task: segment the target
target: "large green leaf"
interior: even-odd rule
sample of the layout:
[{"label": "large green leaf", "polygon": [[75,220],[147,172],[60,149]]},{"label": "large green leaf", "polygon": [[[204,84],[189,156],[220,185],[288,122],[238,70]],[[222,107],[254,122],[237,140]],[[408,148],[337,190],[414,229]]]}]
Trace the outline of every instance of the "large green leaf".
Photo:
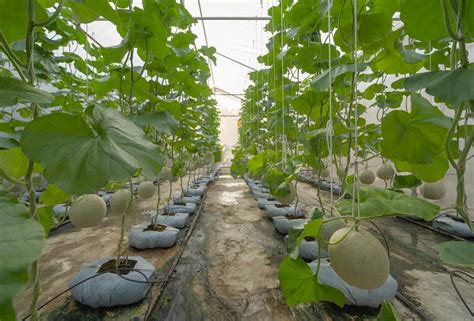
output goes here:
[{"label": "large green leaf", "polygon": [[45,234],[42,226],[33,220],[27,212],[25,207],[18,202],[17,197],[0,188],[0,203],[1,213],[0,236],[0,320],[5,321],[12,321],[16,320],[12,302],[14,298],[24,287],[28,281],[28,271],[29,265],[40,257],[42,249],[45,245]]},{"label": "large green leaf", "polygon": [[311,83],[311,87],[314,91],[319,92],[325,92],[328,88],[334,81],[338,76],[348,73],[354,73],[355,71],[359,72],[365,70],[368,65],[364,63],[362,63],[357,65],[357,71],[355,65],[351,64],[347,65],[342,65],[335,67],[331,68],[331,78],[330,80],[329,69],[319,75],[315,77]]},{"label": "large green leaf", "polygon": [[285,257],[280,265],[279,274],[280,286],[286,302],[290,307],[298,304],[322,301],[332,302],[343,308],[345,301],[345,297],[343,293],[336,289],[328,285],[320,284],[310,268],[305,261],[300,258],[295,260],[288,256]]},{"label": "large green leaf", "polygon": [[102,17],[112,22],[117,25],[122,24],[118,15],[111,6],[108,0],[68,0],[67,5],[72,8],[74,16],[78,22],[83,23],[90,23],[96,20],[97,18]]},{"label": "large green leaf", "polygon": [[320,229],[323,222],[323,218],[317,218],[319,219],[314,219],[304,225],[303,228],[294,227],[290,229],[288,240],[288,251],[293,259],[295,259],[298,257],[299,247],[304,238],[308,237],[312,237],[316,239],[320,238]]},{"label": "large green leaf", "polygon": [[33,102],[41,104],[42,103],[50,103],[55,99],[54,95],[39,89],[35,88],[20,80],[14,78],[0,77],[0,107],[11,106],[15,105],[19,103],[31,103]]},{"label": "large green leaf", "polygon": [[48,186],[45,191],[41,194],[39,201],[45,205],[46,205],[50,206],[59,204],[64,203],[69,200],[70,200],[71,196],[67,193],[63,191],[58,187],[54,184],[48,184]]},{"label": "large green leaf", "polygon": [[1,169],[11,176],[17,178],[23,177],[26,173],[28,165],[28,159],[23,153],[20,147],[15,147],[10,149],[0,150],[0,169]]},{"label": "large green leaf", "polygon": [[[9,43],[25,38],[27,31],[29,17],[28,10],[28,6],[29,0],[19,0],[15,1],[9,0],[0,0],[0,30],[5,36]],[[35,15],[37,20],[41,21],[47,18],[46,12],[35,0],[36,6]]]},{"label": "large green leaf", "polygon": [[406,89],[415,92],[426,88],[426,92],[448,103],[457,104],[469,100],[474,100],[474,69],[469,69],[460,68],[450,71],[435,71],[418,74],[408,77],[405,81],[405,85]]},{"label": "large green leaf", "polygon": [[57,113],[41,117],[33,121],[26,126],[20,142],[24,152],[27,156],[43,165],[45,169],[44,174],[48,181],[55,184],[63,190],[72,194],[78,194],[92,192],[104,186],[107,182],[123,180],[135,174],[141,167],[147,177],[155,177],[159,172],[163,159],[160,148],[146,140],[141,129],[115,111],[101,107],[94,107],[89,124],[83,117],[64,113]]},{"label": "large green leaf", "polygon": [[474,268],[474,243],[467,241],[451,241],[442,243],[435,246],[435,248],[439,253],[441,260],[445,263],[458,266],[465,267]]},{"label": "large green leaf", "polygon": [[[439,214],[440,208],[439,206],[418,198],[412,196],[378,187],[366,185],[362,185],[359,189],[359,205],[361,218],[374,218],[398,215],[414,215],[426,220],[431,220]],[[341,214],[352,214],[352,199],[342,199],[336,204]],[[348,186],[345,190],[352,191],[352,186]]]},{"label": "large green leaf", "polygon": [[393,160],[403,161],[414,164],[428,164],[433,163],[433,159],[438,155],[444,151],[444,142],[447,131],[450,125],[450,119],[443,114],[439,109],[433,106],[424,98],[418,94],[412,94],[411,99],[412,109],[410,113],[401,110],[393,111],[386,116],[382,121],[382,134],[383,140],[381,144],[383,156]]},{"label": "large green leaf", "polygon": [[432,163],[426,164],[414,164],[403,161],[394,160],[394,164],[399,172],[411,172],[416,175],[416,177],[426,182],[435,182],[443,178],[445,174],[449,168],[449,164],[445,151],[434,157]]},{"label": "large green leaf", "polygon": [[132,118],[135,124],[143,127],[146,126],[153,126],[157,131],[170,136],[177,127],[179,123],[170,112],[166,111],[156,111],[149,113],[140,115]]}]

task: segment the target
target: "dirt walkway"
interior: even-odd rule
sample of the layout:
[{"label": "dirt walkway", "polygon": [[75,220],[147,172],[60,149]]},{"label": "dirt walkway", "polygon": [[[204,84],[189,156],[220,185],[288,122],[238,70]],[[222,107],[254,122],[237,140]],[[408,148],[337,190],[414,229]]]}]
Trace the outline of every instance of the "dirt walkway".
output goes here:
[{"label": "dirt walkway", "polygon": [[216,184],[210,188],[199,227],[194,233],[184,252],[183,257],[174,276],[175,280],[168,285],[161,300],[154,310],[152,320],[250,320],[267,321],[318,320],[349,320],[366,319],[365,309],[353,315],[349,315],[331,304],[321,304],[305,305],[290,309],[285,303],[279,289],[278,274],[278,266],[286,252],[283,236],[277,233],[262,211],[258,209],[257,204],[244,181],[240,179],[235,180],[227,175],[222,175]]}]

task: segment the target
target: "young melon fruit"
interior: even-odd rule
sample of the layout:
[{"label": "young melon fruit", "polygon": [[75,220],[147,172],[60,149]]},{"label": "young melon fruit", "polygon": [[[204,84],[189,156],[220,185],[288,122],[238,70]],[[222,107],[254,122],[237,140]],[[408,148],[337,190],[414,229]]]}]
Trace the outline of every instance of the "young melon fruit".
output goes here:
[{"label": "young melon fruit", "polygon": [[359,181],[364,184],[373,184],[375,180],[375,175],[372,171],[368,170],[363,170],[359,175]]},{"label": "young melon fruit", "polygon": [[161,181],[165,181],[172,180],[173,178],[173,176],[171,172],[171,168],[169,167],[163,167],[160,172],[159,175],[159,177]]},{"label": "young melon fruit", "polygon": [[377,177],[384,180],[389,180],[394,176],[395,172],[393,168],[393,167],[388,164],[383,164],[379,166],[376,172]]},{"label": "young melon fruit", "polygon": [[320,244],[321,249],[322,249],[327,252],[328,250],[329,241],[334,233],[338,230],[343,228],[347,226],[346,225],[343,221],[339,220],[334,220],[326,222],[325,222],[321,225],[320,232],[321,239]]},{"label": "young melon fruit", "polygon": [[385,283],[389,275],[390,269],[389,257],[384,247],[377,238],[365,231],[357,230],[352,230],[349,226],[338,230],[332,235],[328,249],[330,261],[333,268],[340,278],[349,284],[358,288],[370,290],[379,288]]},{"label": "young melon fruit", "polygon": [[326,168],[322,170],[321,169],[320,176],[323,178],[328,178],[330,174],[330,172],[328,168]]},{"label": "young melon fruit", "polygon": [[[130,191],[127,189],[121,189],[123,190],[116,191],[111,197],[111,201],[110,205],[112,210],[115,214],[120,215],[127,209],[127,205],[129,201],[130,195]],[[133,199],[132,201],[128,208],[127,213],[127,214],[131,212],[131,209],[133,205]]]},{"label": "young melon fruit", "polygon": [[431,183],[425,183],[425,184],[421,186],[420,191],[423,196],[428,199],[437,200],[444,198],[446,194],[446,190],[444,185],[440,180],[439,182]]},{"label": "young melon fruit", "polygon": [[73,225],[77,227],[82,228],[90,227],[96,225],[102,221],[106,214],[106,206],[105,201],[101,197],[94,194],[87,194],[79,197],[73,202],[70,208],[69,213],[69,217]]},{"label": "young melon fruit", "polygon": [[152,182],[146,181],[141,183],[140,184],[138,187],[138,194],[140,198],[144,199],[153,197],[155,194],[157,189],[156,188]]},{"label": "young melon fruit", "polygon": [[290,193],[285,196],[281,197],[275,197],[277,201],[281,203],[282,204],[289,204],[293,203],[296,198],[296,191],[295,184],[292,182],[291,182],[287,185],[289,185]]}]

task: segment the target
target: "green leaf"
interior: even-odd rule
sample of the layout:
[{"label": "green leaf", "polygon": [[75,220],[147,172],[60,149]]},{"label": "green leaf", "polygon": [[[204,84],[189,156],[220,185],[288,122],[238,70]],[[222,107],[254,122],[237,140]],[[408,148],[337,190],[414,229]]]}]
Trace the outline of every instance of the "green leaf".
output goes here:
[{"label": "green leaf", "polygon": [[18,141],[12,138],[0,137],[0,149],[7,149],[12,148],[20,146],[19,145]]},{"label": "green leaf", "polygon": [[[312,237],[316,239],[320,239],[320,229],[323,222],[323,218],[319,218],[311,221],[305,224],[302,229],[297,228],[293,227],[290,231],[288,241],[288,251],[293,259],[296,259],[298,256],[299,247],[304,238],[308,237]],[[293,235],[290,233],[294,231]]]},{"label": "green leaf", "polygon": [[404,161],[413,164],[430,164],[437,155],[444,151],[444,142],[447,131],[450,125],[450,119],[443,114],[439,109],[433,106],[424,98],[418,94],[412,94],[411,98],[412,106],[412,110],[410,113],[399,110],[390,112],[387,116],[383,118],[381,127],[383,140],[381,144],[383,156],[393,160]]},{"label": "green leaf", "polygon": [[118,15],[111,6],[108,0],[68,0],[67,5],[73,9],[73,14],[77,21],[81,23],[90,23],[96,20],[97,18],[102,17],[108,20],[117,25],[122,24]]},{"label": "green leaf", "polygon": [[156,111],[150,113],[139,115],[132,118],[133,122],[139,126],[143,127],[148,126],[152,126],[159,132],[167,135],[171,135],[176,128],[178,127],[179,123],[173,116],[170,112],[166,111]]},{"label": "green leaf", "polygon": [[28,269],[31,263],[39,258],[45,245],[45,234],[43,228],[29,216],[24,206],[20,204],[15,196],[0,188],[0,204],[2,220],[0,227],[0,319],[3,321],[12,321],[16,320],[13,308],[13,300],[25,286],[28,281]]},{"label": "green leaf", "polygon": [[439,180],[445,176],[445,174],[449,168],[449,163],[445,152],[443,152],[433,158],[433,162],[428,164],[412,164],[407,162],[394,160],[394,164],[399,172],[410,172],[415,173],[416,177],[426,182],[435,182]]},{"label": "green leaf", "polygon": [[415,188],[421,185],[422,183],[416,176],[412,175],[396,175],[393,182],[393,188],[397,189],[408,188]]},{"label": "green leaf", "polygon": [[401,320],[393,305],[391,303],[387,302],[383,302],[381,306],[379,314],[377,318],[377,321],[401,321]]},{"label": "green leaf", "polygon": [[345,297],[343,293],[331,286],[320,284],[310,267],[300,258],[293,260],[290,256],[285,257],[280,265],[279,274],[280,286],[286,302],[289,306],[294,306],[298,304],[322,301],[332,302],[343,308],[345,301]]},{"label": "green leaf", "polygon": [[64,203],[69,200],[70,200],[71,196],[67,193],[60,189],[59,187],[54,184],[48,184],[48,186],[45,191],[44,191],[40,197],[39,201],[45,205],[50,206],[51,206]]},{"label": "green leaf", "polygon": [[44,175],[49,182],[53,183],[66,192],[73,194],[80,194],[93,192],[102,187],[110,181],[121,181],[134,175],[141,167],[147,177],[155,177],[159,172],[164,159],[158,146],[147,141],[141,129],[117,112],[113,110],[97,106],[93,108],[90,123],[88,123],[80,116],[63,113],[57,113],[41,117],[33,121],[26,126],[22,135],[20,143],[25,154],[30,158],[42,164],[45,169]]},{"label": "green leaf", "polygon": [[[439,214],[440,208],[439,206],[421,199],[412,196],[378,187],[366,185],[362,185],[359,189],[359,200],[360,216],[365,219],[372,218],[377,218],[398,215],[415,215],[425,220],[431,220]],[[342,199],[336,204],[341,214],[352,214],[352,199]],[[352,191],[352,186],[348,186],[345,190]]]},{"label": "green leaf", "polygon": [[[29,18],[28,7],[29,0],[19,0],[15,1],[9,0],[0,0],[0,30],[5,36],[9,43],[25,38],[27,31]],[[46,11],[35,1],[36,4],[35,9],[35,16],[38,21],[42,21],[47,18]]]},{"label": "green leaf", "polygon": [[[342,65],[332,68],[332,72],[331,75],[332,81],[330,81],[329,76],[329,69],[314,78],[311,82],[311,87],[314,91],[319,92],[323,92],[327,90],[330,84],[339,76],[347,73],[351,73],[355,72],[355,65],[351,64],[347,65]],[[368,64],[362,63],[357,65],[357,72],[365,70]]]},{"label": "green leaf", "polygon": [[435,246],[435,248],[439,253],[440,258],[444,263],[462,267],[474,268],[474,243],[469,241],[450,241],[448,242],[442,243]]},{"label": "green leaf", "polygon": [[405,79],[405,86],[407,90],[415,92],[425,88],[427,93],[440,99],[445,102],[451,103],[456,105],[468,100],[474,100],[474,69],[459,68],[451,71],[435,71],[413,75]]},{"label": "green leaf", "polygon": [[36,103],[40,104],[45,103],[50,103],[55,99],[54,95],[42,90],[35,88],[20,80],[13,78],[0,77],[0,107],[12,106],[21,103]]},{"label": "green leaf", "polygon": [[56,221],[55,219],[54,212],[51,206],[46,206],[48,207],[42,207],[38,208],[37,213],[37,219],[42,226],[45,232],[45,234],[48,234],[51,229],[52,228],[56,225]]},{"label": "green leaf", "polygon": [[4,150],[0,150],[0,169],[1,169],[11,176],[17,178],[23,177],[26,173],[28,165],[28,159],[23,153],[20,147],[13,148]]}]

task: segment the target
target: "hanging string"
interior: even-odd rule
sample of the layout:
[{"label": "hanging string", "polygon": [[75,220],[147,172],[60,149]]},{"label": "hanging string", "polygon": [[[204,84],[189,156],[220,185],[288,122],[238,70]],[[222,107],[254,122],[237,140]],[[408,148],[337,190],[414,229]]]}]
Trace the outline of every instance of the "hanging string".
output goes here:
[{"label": "hanging string", "polygon": [[[272,1],[272,31],[274,35],[273,38],[273,44],[272,48],[273,56],[273,74],[274,78],[273,79],[274,91],[275,107],[276,105],[276,87],[277,89],[276,82],[276,48],[275,43],[276,39],[275,30],[275,20],[274,22],[275,17],[274,12],[275,4],[273,0]],[[275,154],[277,153],[278,149],[278,135],[277,128],[275,125]]]},{"label": "hanging string", "polygon": [[[354,80],[353,85],[355,88],[351,90],[355,90],[354,101],[355,108],[354,111],[354,137],[354,160],[355,158],[354,167],[354,180],[353,187],[352,210],[352,215],[360,219],[360,213],[359,190],[360,186],[358,178],[359,177],[358,166],[358,154],[359,150],[358,141],[358,103],[357,88],[358,83],[357,79],[358,63],[358,34],[357,30],[358,28],[357,5],[357,0],[353,0],[354,38],[353,56],[354,60]],[[350,114],[349,117],[350,120]]]},{"label": "hanging string", "polygon": [[[89,59],[89,42],[87,38],[85,40],[85,46],[86,54],[85,59],[86,79],[86,97],[85,95],[86,108],[88,107],[89,99],[89,69],[88,65]],[[88,25],[86,24],[85,26],[86,30],[86,34],[89,34],[88,29]]]},{"label": "hanging string", "polygon": [[[331,0],[328,0],[328,8],[329,8],[327,16],[328,22],[328,37],[329,41],[328,62],[329,89],[329,119],[326,126],[326,138],[328,145],[329,159],[333,159],[333,117],[332,94],[332,63],[331,40],[332,33],[331,18],[331,10],[332,4]],[[330,162],[329,164],[329,177],[331,178],[330,183],[330,216],[334,215],[333,214],[333,183],[332,185],[333,169]]]},{"label": "hanging string", "polygon": [[283,31],[284,27],[283,22],[283,0],[280,0],[280,18],[281,22],[280,29],[280,41],[281,63],[281,89],[282,111],[282,140],[281,138],[282,144],[282,157],[283,169],[286,170],[287,158],[287,148],[285,130],[285,104],[284,81],[284,66],[283,43]]}]

